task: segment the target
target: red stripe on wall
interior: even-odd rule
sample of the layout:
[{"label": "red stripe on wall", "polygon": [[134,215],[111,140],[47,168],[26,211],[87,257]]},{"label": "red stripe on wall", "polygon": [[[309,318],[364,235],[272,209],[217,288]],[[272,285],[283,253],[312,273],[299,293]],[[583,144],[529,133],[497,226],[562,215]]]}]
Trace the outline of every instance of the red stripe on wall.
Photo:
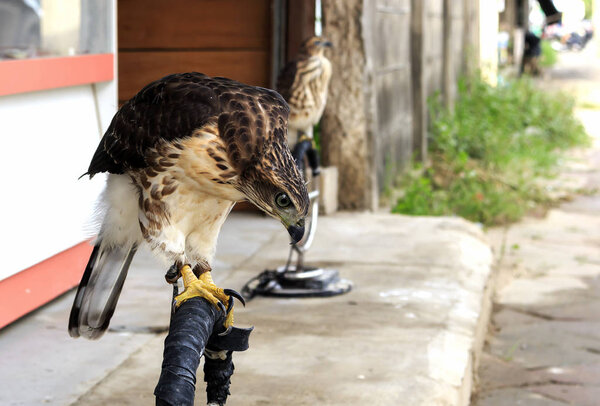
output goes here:
[{"label": "red stripe on wall", "polygon": [[93,83],[112,80],[114,76],[114,54],[94,54],[68,57],[48,58],[38,58],[19,60],[0,61],[0,96],[42,90]]},{"label": "red stripe on wall", "polygon": [[16,274],[0,281],[0,328],[2,328],[60,295],[78,284],[84,271],[86,265],[93,248],[90,243],[86,241],[79,244]]}]

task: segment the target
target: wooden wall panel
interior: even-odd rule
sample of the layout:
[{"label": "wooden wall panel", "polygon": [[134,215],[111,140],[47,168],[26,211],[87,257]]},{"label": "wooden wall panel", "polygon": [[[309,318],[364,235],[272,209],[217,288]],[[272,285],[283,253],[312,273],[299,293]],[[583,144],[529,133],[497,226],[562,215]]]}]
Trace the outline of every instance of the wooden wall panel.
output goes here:
[{"label": "wooden wall panel", "polygon": [[288,0],[287,7],[288,7],[287,26],[287,38],[286,57],[288,61],[295,58],[299,50],[300,46],[304,40],[313,36],[315,32],[315,2],[304,0]]},{"label": "wooden wall panel", "polygon": [[173,73],[197,71],[213,76],[223,76],[253,85],[268,87],[270,79],[270,61],[268,52],[257,51],[220,52],[214,51],[199,51],[195,52],[120,52],[119,57],[119,95],[120,103],[128,100],[144,86],[152,81]]},{"label": "wooden wall panel", "polygon": [[266,49],[270,47],[271,25],[271,14],[270,1],[265,0],[131,0],[118,0],[118,20],[119,46],[120,50],[131,49],[218,49],[222,48],[233,49]]},{"label": "wooden wall panel", "polygon": [[372,57],[373,69],[373,79],[376,113],[375,133],[377,138],[375,142],[375,165],[377,172],[379,190],[392,186],[395,177],[410,161],[412,150],[412,98],[410,49],[411,5],[409,0],[378,0],[369,5],[371,19],[368,23],[372,40],[369,52]]},{"label": "wooden wall panel", "polygon": [[442,78],[443,56],[444,56],[443,47],[444,43],[443,38],[443,0],[425,0],[425,17],[423,31],[424,75],[426,96],[429,97],[442,90]]}]

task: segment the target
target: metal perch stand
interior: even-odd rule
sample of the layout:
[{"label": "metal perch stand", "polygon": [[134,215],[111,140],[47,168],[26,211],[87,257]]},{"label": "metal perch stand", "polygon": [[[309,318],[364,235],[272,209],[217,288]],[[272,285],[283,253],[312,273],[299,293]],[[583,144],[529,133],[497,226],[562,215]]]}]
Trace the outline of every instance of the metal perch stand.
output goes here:
[{"label": "metal perch stand", "polygon": [[[225,314],[203,298],[195,297],[184,302],[172,315],[168,335],[165,340],[161,375],[154,391],[157,406],[194,405],[196,374],[202,355],[205,355],[204,378],[207,385],[207,403],[212,406],[225,405],[229,393],[230,379],[234,371],[232,356],[233,351],[243,351],[248,349],[248,338],[253,328],[242,329],[234,327],[226,335],[224,326]],[[174,297],[177,293],[177,285],[174,285]]]}]

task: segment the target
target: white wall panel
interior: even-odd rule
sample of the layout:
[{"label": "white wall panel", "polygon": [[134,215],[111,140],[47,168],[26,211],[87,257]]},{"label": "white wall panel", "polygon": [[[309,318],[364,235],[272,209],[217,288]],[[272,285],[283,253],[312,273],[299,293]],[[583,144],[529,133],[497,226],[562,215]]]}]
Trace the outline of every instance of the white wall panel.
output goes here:
[{"label": "white wall panel", "polygon": [[2,215],[1,228],[2,232],[0,280],[12,275],[93,236],[94,231],[89,225],[96,199],[104,184],[104,176],[97,176],[91,181],[86,178],[78,179],[87,169],[100,137],[97,113],[91,84],[87,85],[0,97],[0,132],[2,151],[0,162],[0,207]]}]

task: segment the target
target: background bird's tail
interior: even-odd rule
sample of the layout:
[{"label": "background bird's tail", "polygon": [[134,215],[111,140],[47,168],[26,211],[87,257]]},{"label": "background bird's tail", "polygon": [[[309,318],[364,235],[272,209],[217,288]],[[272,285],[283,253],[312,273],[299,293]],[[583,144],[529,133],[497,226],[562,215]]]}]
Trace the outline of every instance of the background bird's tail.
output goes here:
[{"label": "background bird's tail", "polygon": [[78,288],[69,318],[69,334],[75,338],[82,336],[89,339],[99,339],[107,329],[115,309],[132,259],[138,247],[134,244],[128,247],[110,246],[103,245],[102,241],[98,241],[93,250]]}]

